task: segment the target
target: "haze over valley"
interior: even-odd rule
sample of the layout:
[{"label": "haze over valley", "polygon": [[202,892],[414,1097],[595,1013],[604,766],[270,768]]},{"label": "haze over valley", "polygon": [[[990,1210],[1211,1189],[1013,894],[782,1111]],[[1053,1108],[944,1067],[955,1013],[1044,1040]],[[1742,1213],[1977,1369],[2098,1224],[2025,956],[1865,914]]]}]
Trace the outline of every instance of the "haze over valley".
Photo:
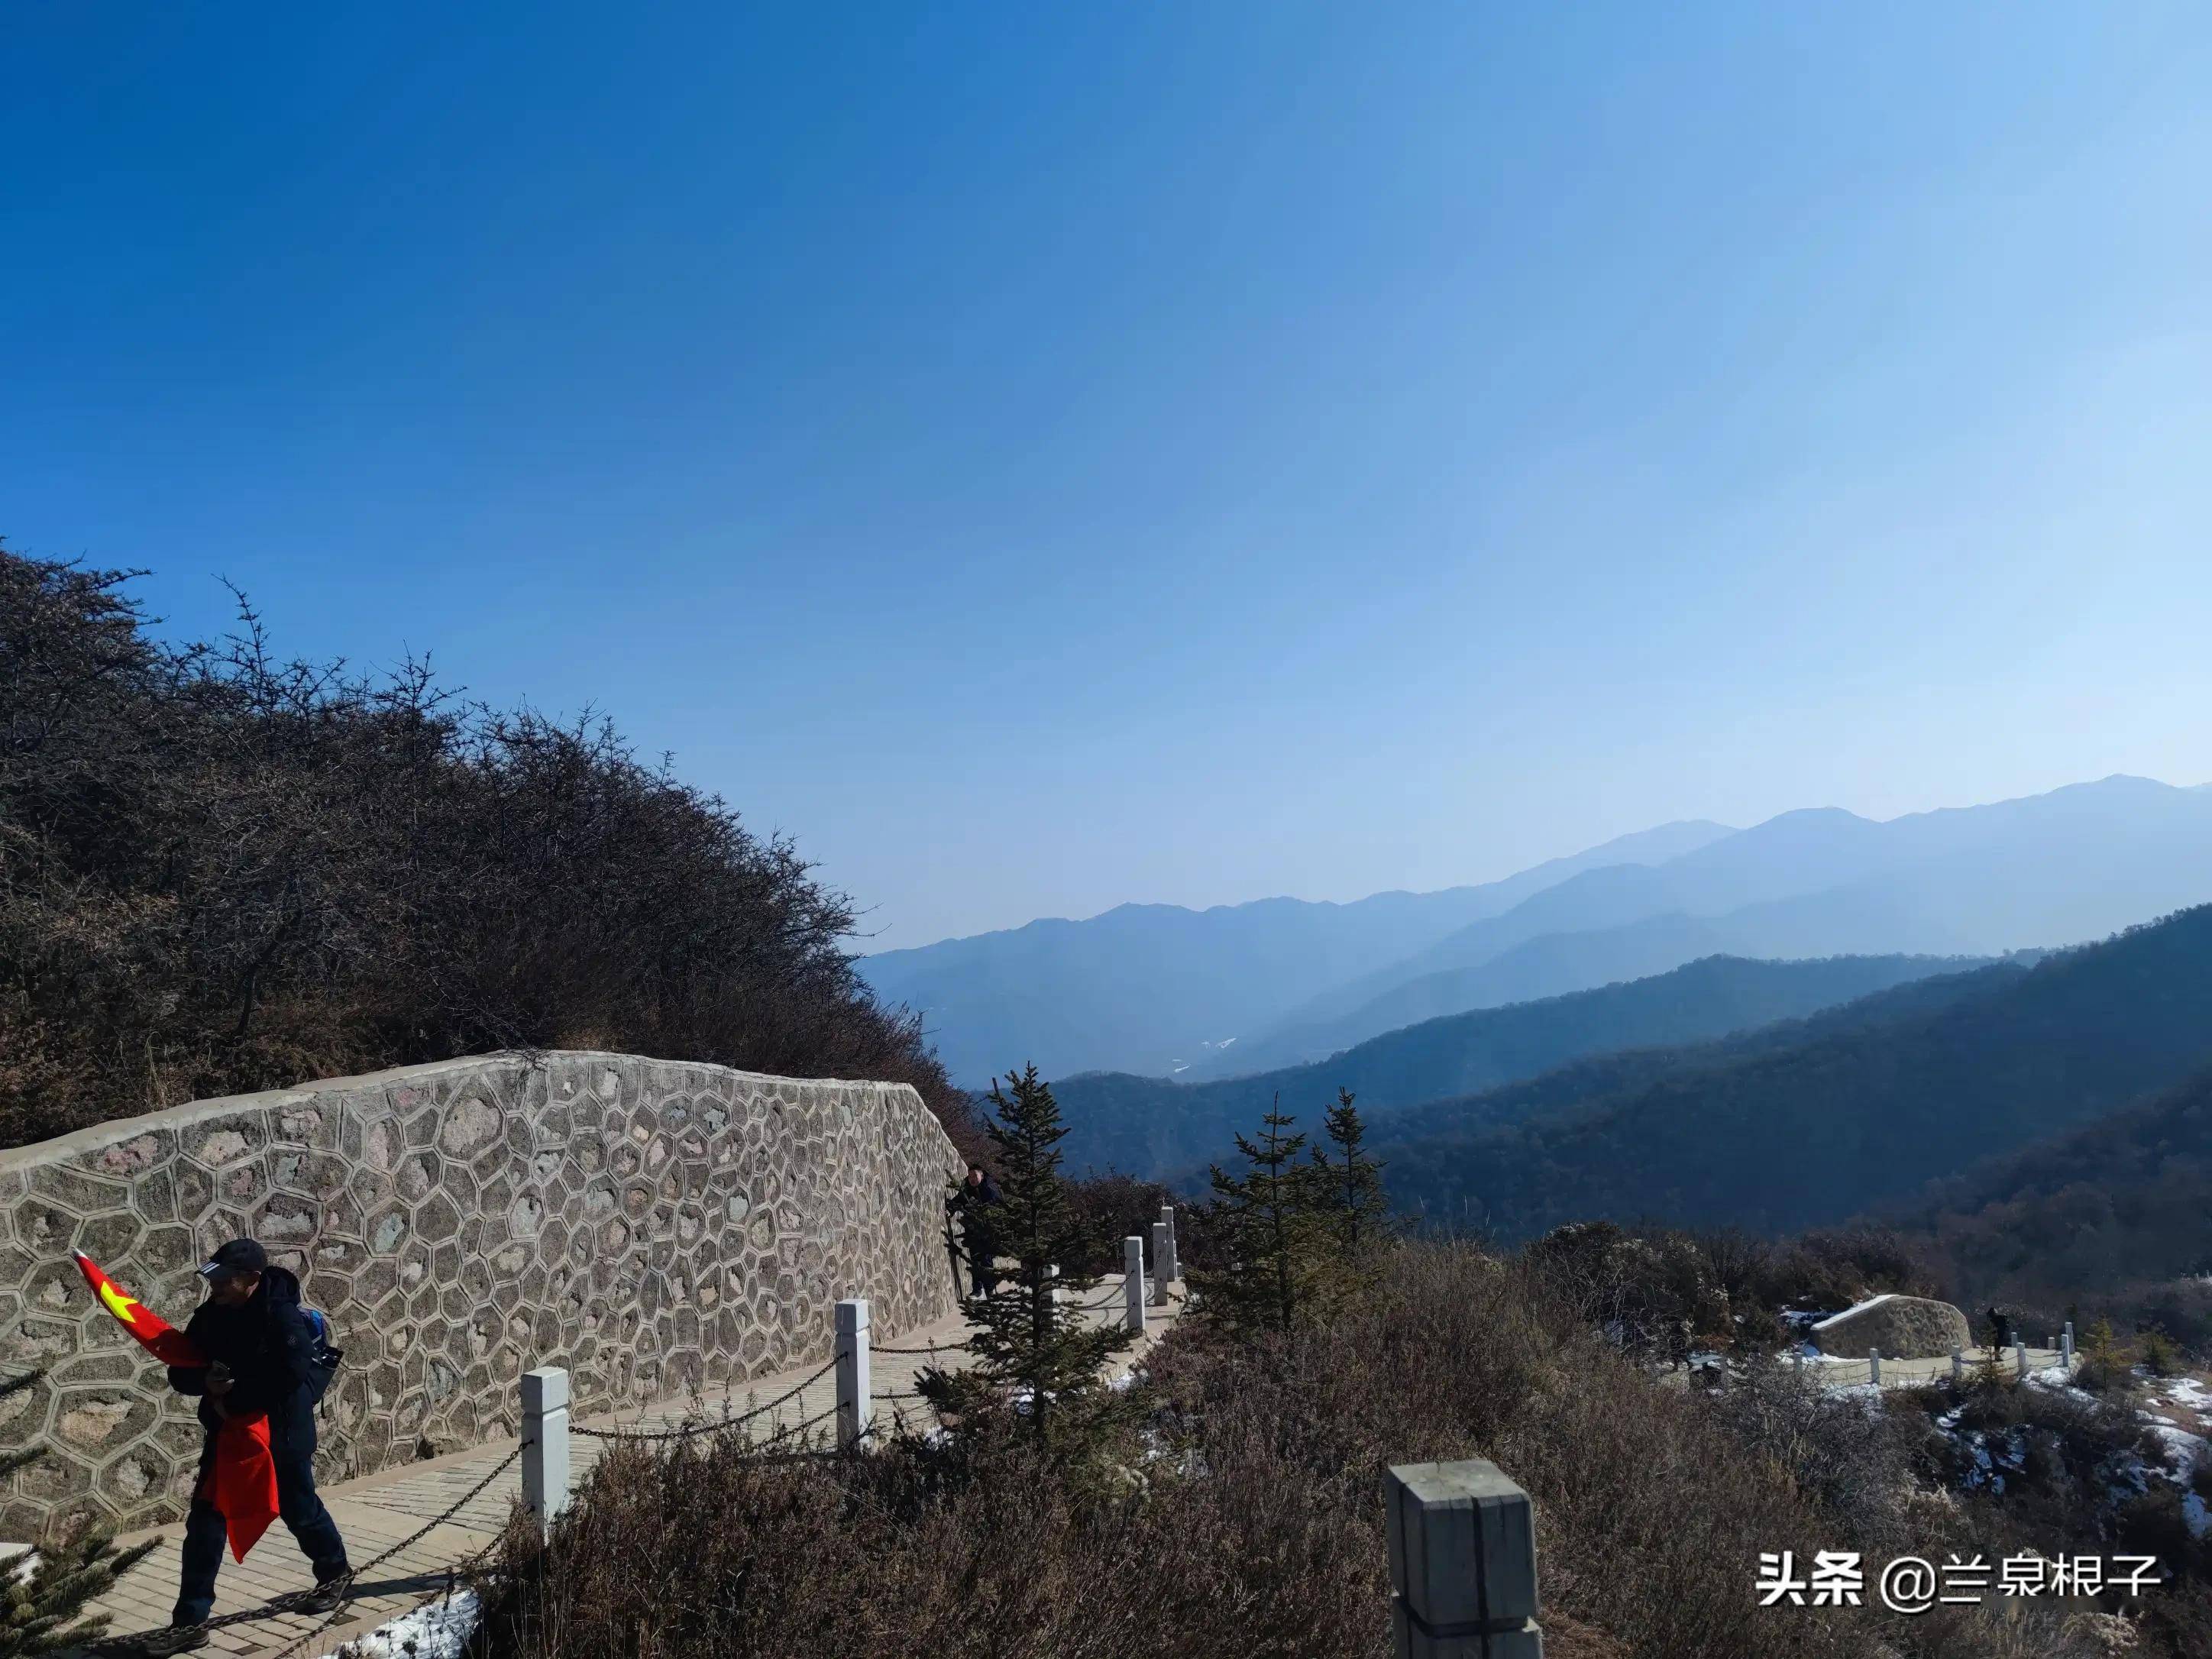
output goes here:
[{"label": "haze over valley", "polygon": [[1488,884],[1424,894],[1388,893],[1343,906],[1279,898],[1201,911],[1130,903],[1084,921],[1037,921],[1025,927],[862,957],[860,970],[881,997],[919,1012],[954,1079],[975,1087],[1011,1066],[1032,1062],[1055,1079],[1097,1070],[1195,1082],[1310,1062],[1419,1021],[1647,977],[1716,953],[1773,960],[1851,955],[1990,956],[2083,942],[2212,896],[2212,790],[2118,775],[2035,796],[1874,822],[1834,808],[1795,811],[1742,830],[1703,822],[1660,826]]}]

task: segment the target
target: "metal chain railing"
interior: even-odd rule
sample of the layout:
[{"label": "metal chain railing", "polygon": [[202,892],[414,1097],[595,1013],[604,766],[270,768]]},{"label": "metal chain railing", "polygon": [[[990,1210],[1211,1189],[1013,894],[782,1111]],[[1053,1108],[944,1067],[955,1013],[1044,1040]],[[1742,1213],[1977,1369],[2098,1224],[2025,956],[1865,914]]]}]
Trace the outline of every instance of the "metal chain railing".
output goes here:
[{"label": "metal chain railing", "polygon": [[[444,1511],[415,1532],[347,1574],[344,1582],[349,1589],[366,1572],[386,1564],[428,1536],[434,1528],[451,1521],[519,1459],[532,1442],[526,1439]],[[291,1659],[315,1638],[335,1626],[344,1614],[347,1602],[343,1598],[321,1624],[279,1652],[273,1659]],[[449,1576],[472,1570],[499,1544],[497,1534],[449,1570]]]},{"label": "metal chain railing", "polygon": [[570,1434],[599,1440],[662,1443],[686,1439],[702,1434],[718,1434],[743,1425],[785,1405],[830,1375],[844,1355],[841,1352],[817,1370],[778,1397],[735,1417],[687,1424],[673,1429],[657,1431],[585,1428],[571,1425]]}]

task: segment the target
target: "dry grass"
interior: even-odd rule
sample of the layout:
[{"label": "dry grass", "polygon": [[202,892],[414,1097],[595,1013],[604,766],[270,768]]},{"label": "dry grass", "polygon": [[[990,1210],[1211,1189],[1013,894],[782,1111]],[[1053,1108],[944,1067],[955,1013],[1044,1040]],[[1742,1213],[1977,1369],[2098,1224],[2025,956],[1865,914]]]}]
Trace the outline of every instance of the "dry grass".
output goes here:
[{"label": "dry grass", "polygon": [[547,1548],[518,1532],[489,1589],[481,1659],[798,1659],[799,1655],[1330,1659],[1388,1651],[1381,1474],[1387,1463],[1489,1455],[1528,1489],[1537,1503],[1548,1651],[1567,1658],[1771,1659],[1876,1654],[2070,1659],[2104,1651],[2094,1626],[2054,1606],[1956,1610],[1910,1620],[1880,1609],[1758,1609],[1753,1587],[1761,1551],[1969,1549],[1977,1523],[1956,1504],[1913,1495],[1905,1472],[1910,1450],[1881,1432],[1774,1396],[1729,1412],[1686,1390],[1663,1387],[1613,1354],[1520,1273],[1461,1247],[1418,1243],[1395,1252],[1375,1298],[1315,1327],[1261,1343],[1232,1344],[1191,1322],[1153,1356],[1144,1425],[1098,1464],[1054,1469],[998,1425],[939,1449],[906,1442],[870,1458],[763,1468],[727,1449],[610,1459]]}]

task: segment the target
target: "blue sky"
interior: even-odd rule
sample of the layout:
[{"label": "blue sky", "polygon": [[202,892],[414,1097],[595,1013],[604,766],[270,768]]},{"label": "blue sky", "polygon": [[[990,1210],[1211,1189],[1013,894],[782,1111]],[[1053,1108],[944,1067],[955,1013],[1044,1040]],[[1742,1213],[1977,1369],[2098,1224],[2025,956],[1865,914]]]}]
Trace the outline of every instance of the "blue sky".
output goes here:
[{"label": "blue sky", "polygon": [[2200,8],[1178,7],[867,9],[531,6],[223,9],[31,4],[9,9],[0,115],[0,531],[17,550],[152,568],[144,595],[179,634],[219,629],[238,580],[293,648],[380,664],[424,648],[472,693],[567,712],[592,702],[763,827],[785,829],[871,911],[877,949],[1145,898],[1198,904],[1475,881],[1650,823],[1836,803],[1875,816],[2026,793],[2118,770],[2212,780],[2212,15]]}]

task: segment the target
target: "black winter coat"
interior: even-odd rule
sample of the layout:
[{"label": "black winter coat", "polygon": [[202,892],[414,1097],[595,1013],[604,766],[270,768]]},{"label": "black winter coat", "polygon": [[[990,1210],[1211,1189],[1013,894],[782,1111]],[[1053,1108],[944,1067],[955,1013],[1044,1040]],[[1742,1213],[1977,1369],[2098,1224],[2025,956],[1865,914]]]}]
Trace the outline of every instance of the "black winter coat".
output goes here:
[{"label": "black winter coat", "polygon": [[[273,1438],[284,1443],[313,1444],[313,1401],[308,1390],[315,1333],[301,1306],[300,1285],[294,1273],[273,1266],[265,1271],[252,1297],[236,1309],[206,1301],[193,1315],[184,1333],[203,1356],[229,1367],[234,1382],[224,1403],[234,1416],[263,1412],[270,1417]],[[169,1385],[179,1394],[202,1398],[198,1418],[210,1434],[209,1451],[211,1455],[213,1433],[222,1420],[205,1397],[206,1367],[168,1367]]]}]

